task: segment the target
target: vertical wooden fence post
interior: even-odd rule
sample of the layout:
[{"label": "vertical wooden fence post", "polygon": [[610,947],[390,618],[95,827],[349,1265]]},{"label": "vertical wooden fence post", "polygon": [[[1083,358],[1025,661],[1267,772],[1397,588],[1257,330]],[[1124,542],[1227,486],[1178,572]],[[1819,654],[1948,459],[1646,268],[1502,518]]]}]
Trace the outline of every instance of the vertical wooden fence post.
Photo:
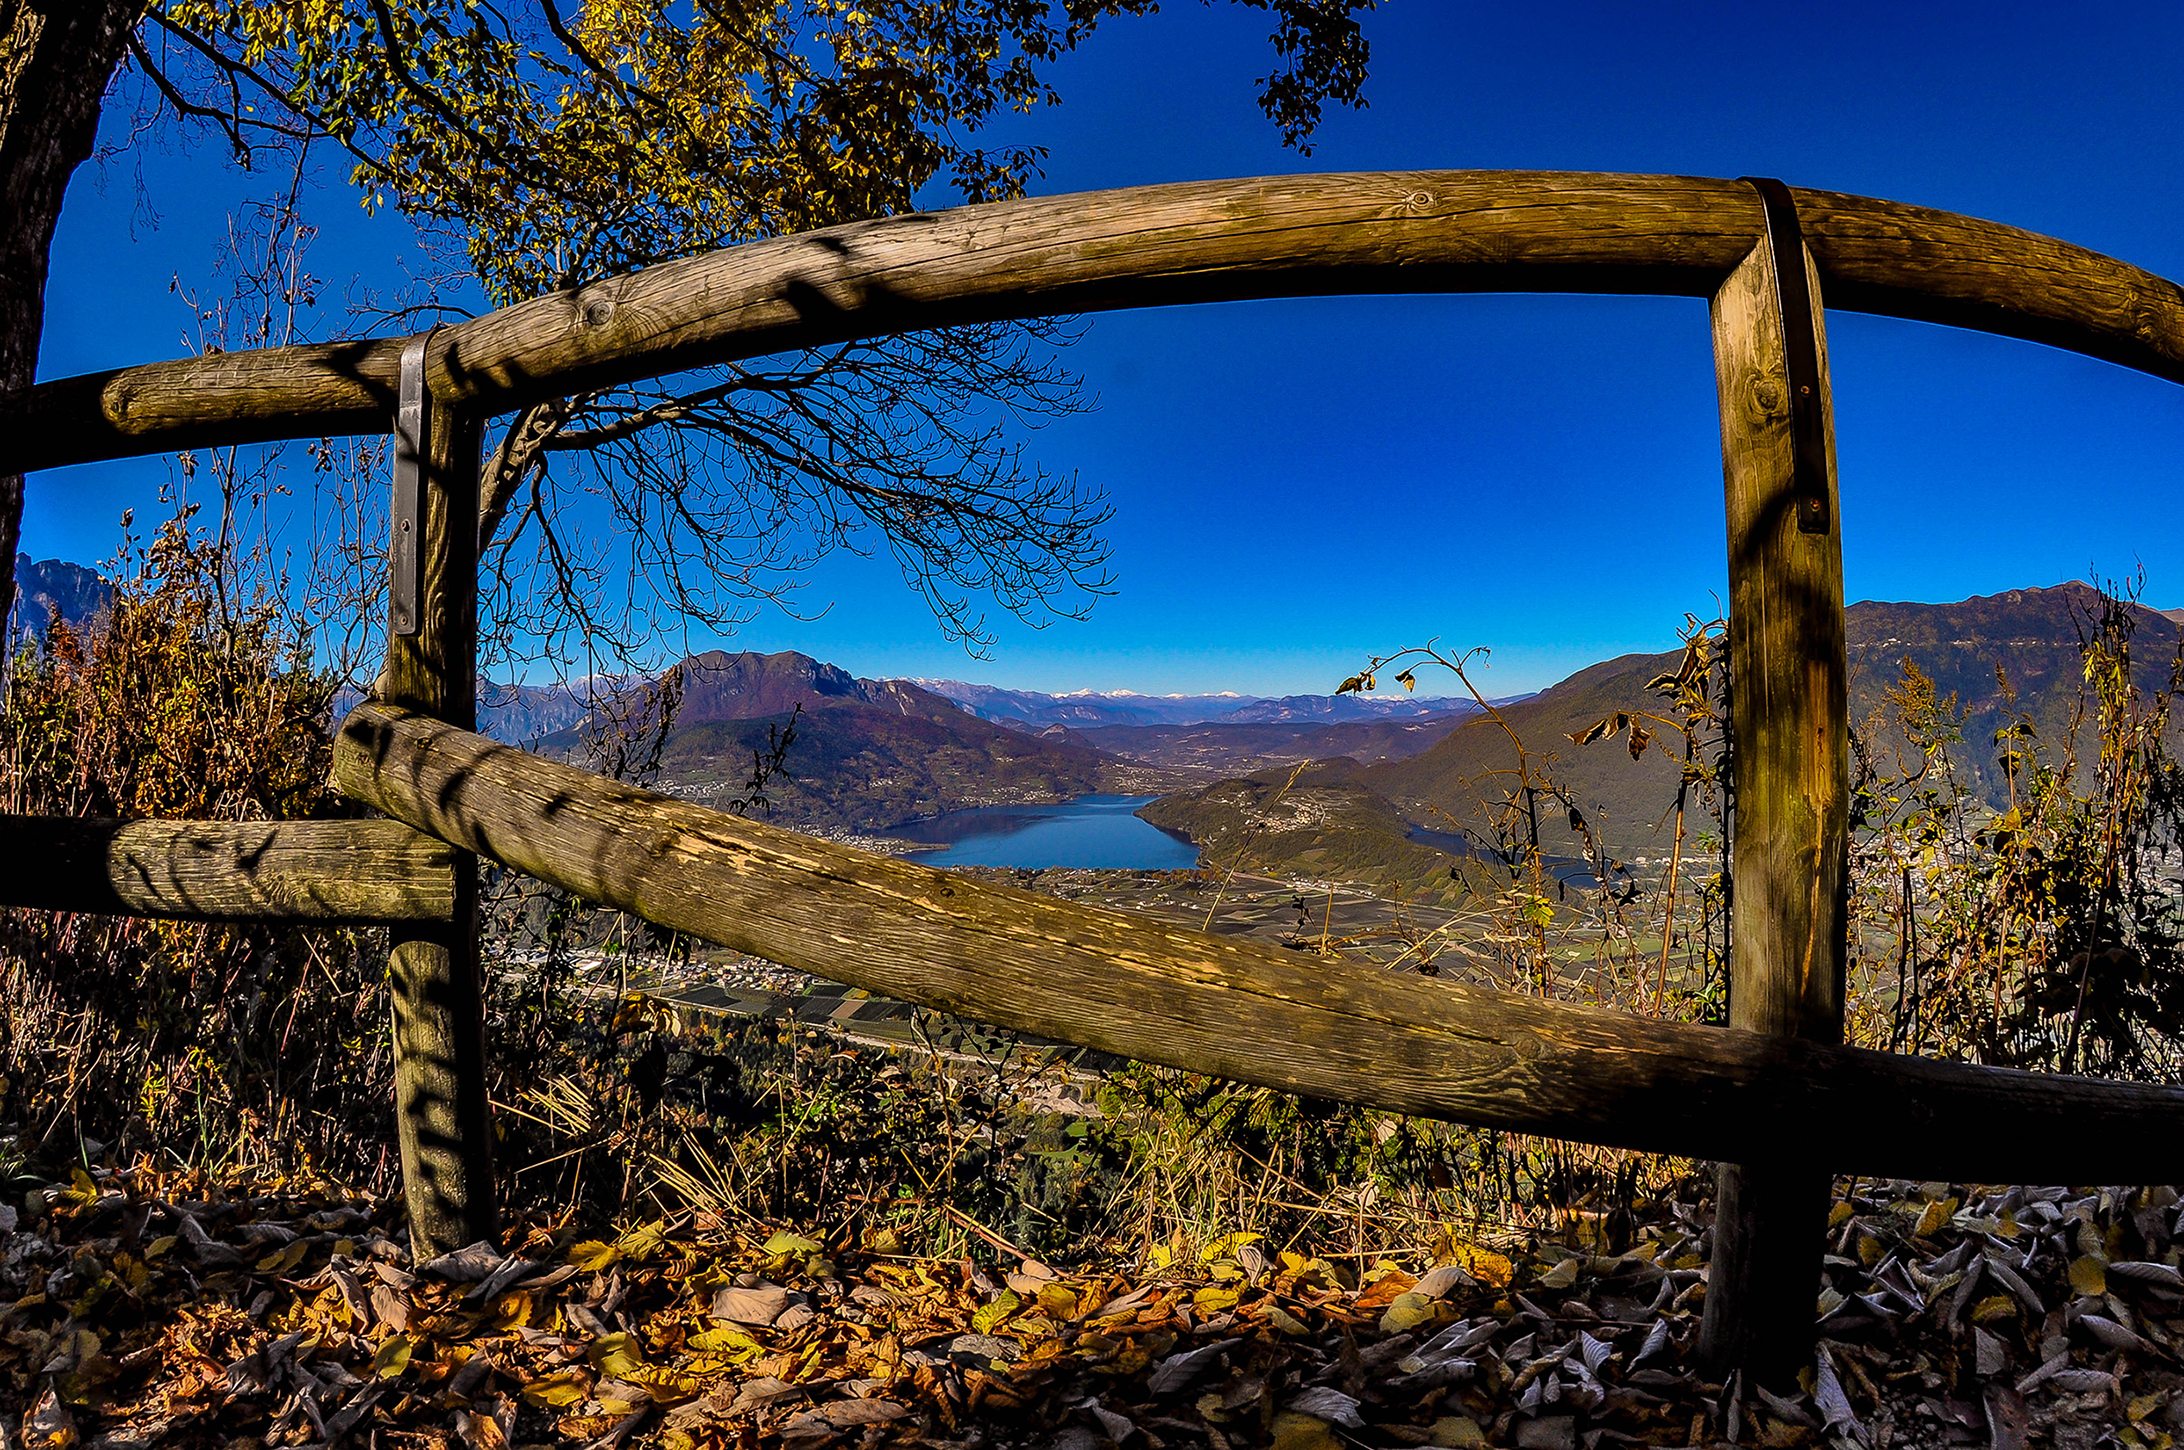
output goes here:
[{"label": "vertical wooden fence post", "polygon": [[[488,1109],[474,855],[456,852],[454,909],[449,922],[397,928],[389,967],[395,1053],[397,1123],[414,1256],[423,1258],[494,1235],[498,1226]],[[389,649],[374,695],[471,730],[475,725],[477,523],[480,433],[479,422],[433,400],[426,384],[425,341],[419,338],[405,353],[403,399],[397,417]]]},{"label": "vertical wooden fence post", "polygon": [[[1767,204],[1768,232],[1712,299],[1712,318],[1726,487],[1734,762],[1731,1026],[1836,1043],[1842,1037],[1847,901],[1848,733],[1843,584],[1825,338],[1817,271],[1803,245],[1788,192],[1776,182],[1754,182]],[[1785,1140],[1720,1169],[1715,1238],[1699,1348],[1707,1362],[1775,1383],[1794,1372],[1810,1354],[1831,1171]]]}]

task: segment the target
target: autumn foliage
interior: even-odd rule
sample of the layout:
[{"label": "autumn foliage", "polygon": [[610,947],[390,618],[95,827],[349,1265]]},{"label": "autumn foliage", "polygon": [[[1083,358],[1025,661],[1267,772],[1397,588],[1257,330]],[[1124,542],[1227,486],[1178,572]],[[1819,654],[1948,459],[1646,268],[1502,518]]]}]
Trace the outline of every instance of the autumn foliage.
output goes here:
[{"label": "autumn foliage", "polygon": [[[95,917],[23,910],[4,913],[6,954],[0,965],[5,1119],[21,1134],[14,1151],[24,1157],[91,1159],[101,1143],[156,1147],[214,1166],[371,1148],[385,1115],[373,1089],[387,1069],[377,967],[359,934]],[[307,648],[269,592],[246,591],[215,545],[190,534],[186,515],[121,557],[108,615],[82,630],[60,621],[15,655],[0,725],[0,800],[7,812],[102,818],[286,819],[342,812],[326,787],[332,681],[309,667]]]}]

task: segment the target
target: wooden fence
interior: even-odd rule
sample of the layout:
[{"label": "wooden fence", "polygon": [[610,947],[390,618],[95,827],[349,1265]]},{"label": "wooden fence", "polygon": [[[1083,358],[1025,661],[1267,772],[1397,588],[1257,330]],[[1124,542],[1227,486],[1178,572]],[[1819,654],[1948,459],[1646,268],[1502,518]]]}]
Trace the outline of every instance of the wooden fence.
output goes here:
[{"label": "wooden fence", "polygon": [[[1917,1060],[1842,1046],[1847,870],[1847,699],[1841,570],[1823,304],[2028,338],[2184,382],[2184,293],[2163,278],[2064,242],[1950,213],[1754,180],[1538,173],[1416,172],[1193,183],[1001,203],[862,223],[716,252],[538,299],[421,337],[301,346],[156,363],[0,394],[0,470],[29,470],[189,447],[396,429],[392,617],[379,693],[340,724],[335,781],[391,821],[263,826],[0,819],[9,860],[41,863],[3,888],[9,904],[155,915],[392,922],[397,1105],[412,1231],[420,1254],[491,1234],[495,1225],[475,896],[480,855],[647,920],[908,1001],[1176,1067],[1399,1111],[1723,1162],[1702,1348],[1714,1362],[1772,1372],[1808,1353],[1830,1174],[1839,1171],[1988,1180],[2167,1181],[2184,1116],[2184,1090]],[[493,743],[473,733],[479,441],[487,417],[530,403],[707,363],[957,322],[1293,295],[1500,291],[1684,294],[1711,299],[1725,474],[1736,758],[1732,1025],[1720,1029],[1657,1021],[1295,955],[948,875],[651,794]]]}]

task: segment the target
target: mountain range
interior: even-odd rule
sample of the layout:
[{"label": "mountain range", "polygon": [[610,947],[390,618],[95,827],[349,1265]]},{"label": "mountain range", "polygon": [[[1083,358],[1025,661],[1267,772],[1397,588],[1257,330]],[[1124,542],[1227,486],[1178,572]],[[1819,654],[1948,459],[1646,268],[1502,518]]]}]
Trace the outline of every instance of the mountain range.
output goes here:
[{"label": "mountain range", "polygon": [[[724,805],[749,796],[753,769],[793,720],[796,736],[763,793],[772,816],[790,825],[873,833],[959,807],[1049,801],[1095,792],[1164,796],[1143,814],[1206,845],[1253,839],[1269,866],[1389,884],[1445,878],[1457,832],[1488,837],[1500,783],[1515,763],[1512,732],[1541,758],[1615,853],[1636,856],[1666,843],[1657,831],[1676,788],[1676,764],[1658,748],[1634,760],[1622,740],[1577,746],[1572,738],[1612,715],[1659,708],[1647,682],[1676,668],[1678,653],[1633,654],[1595,664],[1535,695],[1494,701],[1495,719],[1470,700],[1382,696],[1145,695],[1125,692],[1047,694],[951,680],[865,680],[804,654],[713,651],[684,660],[682,702],[658,746],[662,788]],[[1963,713],[1953,765],[1973,794],[1998,807],[2008,794],[1992,745],[1996,729],[2023,715],[2050,752],[2068,740],[2082,684],[2081,640],[2101,596],[2080,583],[1933,604],[1866,601],[1846,611],[1853,720],[1865,745],[1884,759],[1903,744],[1887,723],[1887,696],[1913,664]],[[499,739],[570,757],[588,752],[581,726],[600,701],[628,700],[636,683],[606,678],[562,686],[480,684],[480,728]],[[18,620],[94,620],[112,593],[94,571],[63,561],[18,559]],[[2144,689],[2163,683],[2184,634],[2184,611],[2131,606],[2136,674]],[[1550,851],[1574,847],[1565,821],[1543,821]]]},{"label": "mountain range", "polygon": [[[1478,708],[1469,702],[1367,702],[1380,708],[1358,711],[1348,697],[1095,697],[1120,714],[1150,699],[1188,724],[1116,724],[1073,715],[1087,698],[954,685],[970,702],[944,695],[915,680],[867,680],[803,654],[712,651],[683,660],[681,698],[660,741],[660,786],[692,799],[728,804],[751,796],[754,766],[793,723],[796,737],[764,792],[770,814],[790,824],[874,834],[949,810],[988,805],[1053,801],[1095,792],[1157,796],[1277,760],[1301,761],[1331,756],[1383,761],[1422,751]],[[582,731],[574,723],[534,741],[533,748],[577,758],[587,751]],[[1211,712],[1228,719],[1190,719]]]},{"label": "mountain range", "polygon": [[1021,727],[1180,726],[1202,724],[1320,724],[1432,718],[1473,712],[1477,706],[1469,699],[1363,695],[1300,695],[1264,697],[1233,693],[1149,696],[1128,691],[1097,692],[1088,690],[1051,694],[949,680],[918,679],[907,682],[949,699],[980,718]]}]

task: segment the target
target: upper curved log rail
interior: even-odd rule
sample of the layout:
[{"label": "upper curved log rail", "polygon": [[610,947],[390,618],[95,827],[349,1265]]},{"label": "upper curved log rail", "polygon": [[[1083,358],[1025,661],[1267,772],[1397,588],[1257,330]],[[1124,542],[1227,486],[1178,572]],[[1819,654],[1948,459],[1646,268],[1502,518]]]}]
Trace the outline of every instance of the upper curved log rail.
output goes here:
[{"label": "upper curved log rail", "polygon": [[[1524,291],[1712,296],[1765,228],[1759,196],[1738,180],[1580,173],[1441,171],[1300,176],[1175,184],[1012,201],[864,222],[716,251],[538,298],[433,334],[427,367],[434,398],[474,416],[709,363],[947,324],[1159,305],[1325,294]],[[1824,191],[1791,191],[1829,307],[1942,323],[2047,343],[2184,383],[2184,289],[2154,274],[2065,241],[1944,211]],[[386,430],[393,413],[402,337],[214,355],[67,378],[0,395],[0,471],[21,471],[199,446]]]}]

